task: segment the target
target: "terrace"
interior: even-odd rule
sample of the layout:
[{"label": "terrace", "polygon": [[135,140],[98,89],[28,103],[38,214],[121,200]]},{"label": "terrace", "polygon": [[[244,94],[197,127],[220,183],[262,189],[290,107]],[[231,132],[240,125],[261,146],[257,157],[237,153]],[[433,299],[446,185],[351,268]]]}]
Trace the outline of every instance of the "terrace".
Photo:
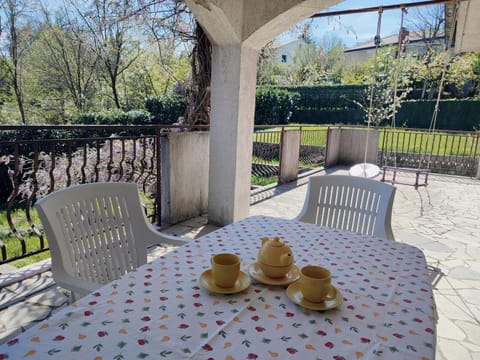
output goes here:
[{"label": "terrace", "polygon": [[[480,187],[477,180],[463,177],[432,175],[428,187],[417,189],[407,186],[399,186],[394,207],[393,226],[398,241],[410,243],[422,249],[429,260],[439,314],[437,358],[475,358],[480,355],[479,338],[479,308],[478,304],[480,267],[478,257]],[[251,118],[254,81],[250,81],[246,89],[237,85],[245,80],[255,65],[256,48],[282,26],[288,26],[284,16],[278,16],[273,23],[268,23],[269,34],[256,32],[257,28],[243,29],[240,44],[236,35],[237,26],[224,32],[209,28],[215,44],[212,95],[212,133],[210,163],[210,188],[219,188],[210,201],[208,216],[212,223],[223,224],[236,220],[250,213],[292,218],[299,212],[305,196],[304,180],[259,192],[255,191],[251,197],[251,207],[247,207],[248,180],[251,153],[238,151],[237,146],[244,144],[250,132],[249,122],[244,120]],[[6,340],[35,320],[48,315],[65,304],[66,298],[56,287],[48,271],[48,261],[27,270],[28,277],[18,283],[17,273],[8,273],[3,280],[10,284],[2,289],[1,299],[10,305],[2,315],[3,326],[2,337]],[[130,168],[135,161],[140,162],[140,177],[144,188],[150,188],[152,175],[160,176],[161,164],[158,160],[161,144],[143,137],[133,140],[133,150],[139,144],[150,150],[137,154],[135,149],[132,158],[113,161],[113,139],[101,138],[99,143],[90,147],[96,160],[91,160],[87,155],[87,143],[81,139],[65,141],[66,153],[71,155],[73,150],[83,147],[83,164],[77,174],[84,181],[88,175],[98,180],[103,176],[110,181],[132,175]],[[214,229],[213,225],[205,225],[207,217],[199,217],[168,229],[170,233],[194,237]],[[200,8],[202,2],[191,2],[193,10],[199,12],[201,24],[212,18],[211,25],[223,28],[228,20],[224,13],[221,21],[217,21],[221,9]],[[72,165],[72,157],[68,155],[63,168],[48,167],[44,171],[54,189],[55,173],[66,169],[68,175]],[[470,176],[478,174],[477,146],[473,145],[474,152],[467,157],[474,161],[467,166]],[[294,22],[312,12],[312,8],[306,6],[288,21]],[[156,198],[153,206],[155,219],[162,218],[158,212],[160,199]],[[100,149],[105,143],[109,144],[110,155],[104,158]],[[90,174],[86,172],[87,156],[94,165]],[[229,209],[222,215],[219,211],[221,203],[228,203]],[[31,170],[37,172],[38,158],[33,157]],[[259,16],[254,26],[263,27],[265,19]],[[33,147],[32,154],[42,154],[38,144]],[[321,173],[345,170],[331,167]],[[121,142],[119,154],[124,154],[125,143]],[[21,149],[17,145],[14,150],[16,160]],[[152,185],[157,187],[156,195],[161,193],[158,181]],[[19,169],[17,164],[13,174],[16,180]],[[50,153],[54,159],[57,151],[55,147]],[[32,186],[37,192],[38,185],[33,181]],[[67,175],[66,183],[70,184],[71,178]],[[455,158],[464,156],[457,151]],[[30,197],[28,207],[34,200]],[[229,202],[233,195],[235,201]],[[228,133],[231,137],[221,136]],[[34,232],[39,229],[32,226]],[[250,38],[244,39],[246,33]]]},{"label": "terrace", "polygon": [[[480,355],[480,307],[478,301],[480,294],[480,247],[478,243],[480,236],[480,182],[472,178],[434,174],[429,177],[429,186],[416,189],[412,186],[398,185],[393,210],[392,224],[396,240],[414,245],[422,249],[430,267],[439,319],[437,326],[437,360],[454,358],[475,359]],[[0,318],[2,342],[29,325],[25,323],[27,318],[33,319],[41,313],[49,313],[64,305],[66,298],[62,291],[55,286],[49,272],[38,274],[39,269],[48,267],[48,262],[31,268],[31,278],[1,290],[1,301],[11,300],[14,295],[19,302],[3,312]],[[270,188],[262,192],[251,193],[250,215],[264,215],[287,218],[293,218],[299,213],[305,197],[307,176],[295,182]],[[216,226],[208,225],[206,216],[200,216],[165,229],[166,233],[194,238],[214,230]],[[323,175],[332,173],[341,174],[347,173],[346,168],[336,167],[319,171]],[[169,249],[158,249],[152,256],[156,256]],[[36,297],[29,297],[28,292],[37,292]],[[405,182],[412,181],[406,177]]]}]

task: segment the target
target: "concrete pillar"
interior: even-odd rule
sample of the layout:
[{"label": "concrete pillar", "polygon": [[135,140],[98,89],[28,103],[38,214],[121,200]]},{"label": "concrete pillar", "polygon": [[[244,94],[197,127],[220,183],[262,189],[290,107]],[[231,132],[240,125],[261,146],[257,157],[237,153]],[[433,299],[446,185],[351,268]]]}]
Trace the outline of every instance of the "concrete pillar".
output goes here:
[{"label": "concrete pillar", "polygon": [[212,89],[221,89],[221,91],[212,91],[211,100],[212,110],[211,114],[210,171],[208,213],[209,223],[220,225],[228,224],[248,216],[249,208],[249,200],[251,180],[252,139],[255,102],[257,56],[258,52],[243,45],[238,44],[227,46],[213,46],[212,81]]},{"label": "concrete pillar", "polygon": [[210,166],[208,217],[210,224],[225,225],[248,216],[250,187],[250,182],[256,79],[256,64],[259,50],[268,42],[300,21],[340,1],[335,0],[185,0],[190,9],[208,36],[213,46],[212,63],[211,107]]}]

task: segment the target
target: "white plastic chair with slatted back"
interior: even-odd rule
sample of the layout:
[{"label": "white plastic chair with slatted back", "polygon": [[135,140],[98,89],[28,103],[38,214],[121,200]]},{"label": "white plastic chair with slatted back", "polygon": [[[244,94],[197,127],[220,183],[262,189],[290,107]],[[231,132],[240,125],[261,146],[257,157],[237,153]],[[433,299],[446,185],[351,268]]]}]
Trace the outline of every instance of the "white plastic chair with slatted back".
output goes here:
[{"label": "white plastic chair with slatted back", "polygon": [[48,241],[51,253],[53,277],[58,285],[73,292],[72,299],[78,294],[83,296],[135,269],[147,262],[147,246],[165,244],[179,246],[185,244],[187,240],[157,232],[147,220],[144,213],[136,185],[128,183],[94,183],[75,186],[56,191],[37,201],[36,207]]},{"label": "white plastic chair with slatted back", "polygon": [[391,224],[391,215],[396,187],[378,181],[365,178],[339,175],[312,176],[309,180],[305,203],[301,212],[296,218],[296,220],[320,225],[379,237],[387,239],[394,240]]}]

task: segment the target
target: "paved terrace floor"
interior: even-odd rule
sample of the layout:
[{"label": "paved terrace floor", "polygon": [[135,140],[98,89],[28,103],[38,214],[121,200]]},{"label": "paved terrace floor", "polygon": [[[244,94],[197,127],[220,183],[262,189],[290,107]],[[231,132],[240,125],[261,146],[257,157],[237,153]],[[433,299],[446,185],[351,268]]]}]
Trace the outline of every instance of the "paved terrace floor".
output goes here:
[{"label": "paved terrace floor", "polygon": [[[392,224],[396,240],[414,245],[422,249],[431,268],[431,275],[439,318],[437,326],[437,359],[480,359],[480,180],[452,176],[430,175],[428,187],[420,187],[416,190],[413,186],[398,185],[393,210]],[[0,291],[0,305],[10,303],[11,305],[0,313],[0,342],[7,340],[26,327],[31,320],[51,313],[64,305],[66,297],[54,283],[49,272],[37,276],[37,272],[49,264],[38,264],[29,270],[33,276]],[[304,178],[293,184],[282,185],[253,195],[251,201],[250,215],[265,215],[292,219],[299,213],[305,197],[307,180]],[[165,230],[167,233],[194,238],[216,229],[214,226],[206,225],[206,217],[199,217],[171,227]],[[346,169],[335,169],[327,173],[346,174]],[[405,182],[413,182],[412,177],[404,177]],[[13,279],[15,275],[10,274],[3,279]],[[160,248],[153,256],[165,250]],[[49,286],[48,292],[42,289]]]}]

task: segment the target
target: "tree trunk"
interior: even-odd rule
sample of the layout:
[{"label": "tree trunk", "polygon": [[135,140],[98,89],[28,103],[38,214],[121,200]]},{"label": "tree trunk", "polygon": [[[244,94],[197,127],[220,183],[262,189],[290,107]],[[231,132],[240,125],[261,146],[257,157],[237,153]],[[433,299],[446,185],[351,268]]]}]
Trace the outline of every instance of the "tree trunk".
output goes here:
[{"label": "tree trunk", "polygon": [[16,21],[16,3],[8,3],[9,8],[10,32],[10,40],[9,49],[12,62],[11,74],[12,76],[12,83],[14,90],[18,107],[21,117],[22,124],[26,124],[25,114],[23,100],[22,91],[20,83],[19,62],[19,52],[18,46],[19,46],[17,34]]},{"label": "tree trunk", "polygon": [[23,98],[20,86],[18,80],[18,75],[16,69],[15,70],[15,74],[13,80],[13,85],[16,98],[19,111],[21,116],[21,120],[23,125],[26,125],[25,111],[24,110]]},{"label": "tree trunk", "polygon": [[115,105],[118,110],[122,110],[118,94],[117,85],[117,77],[112,74],[111,75],[111,88]]},{"label": "tree trunk", "polygon": [[188,98],[187,114],[186,119],[186,124],[191,125],[208,125],[210,122],[210,94],[212,50],[211,43],[201,27],[197,21],[195,32],[195,44],[192,56],[192,88],[189,93]]}]

